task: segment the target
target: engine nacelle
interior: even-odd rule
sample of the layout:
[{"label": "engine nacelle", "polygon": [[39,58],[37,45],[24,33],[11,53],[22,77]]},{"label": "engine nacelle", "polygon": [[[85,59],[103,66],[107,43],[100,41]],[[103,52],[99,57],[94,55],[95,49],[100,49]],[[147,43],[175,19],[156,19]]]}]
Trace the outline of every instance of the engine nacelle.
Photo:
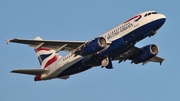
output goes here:
[{"label": "engine nacelle", "polygon": [[89,42],[81,48],[81,50],[80,54],[83,56],[85,56],[93,54],[97,52],[98,52],[106,47],[107,43],[105,38],[103,37],[98,37],[100,38],[95,38],[95,39]]},{"label": "engine nacelle", "polygon": [[148,60],[157,55],[158,53],[158,47],[154,44],[150,44],[152,45],[148,45],[142,48],[141,49],[139,52],[137,52],[133,59],[133,63],[137,64]]}]

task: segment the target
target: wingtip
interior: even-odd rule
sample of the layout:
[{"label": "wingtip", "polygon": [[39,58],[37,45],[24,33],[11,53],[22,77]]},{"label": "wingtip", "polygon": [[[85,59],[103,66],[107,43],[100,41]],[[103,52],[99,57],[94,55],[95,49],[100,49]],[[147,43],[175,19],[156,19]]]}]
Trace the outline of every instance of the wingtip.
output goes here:
[{"label": "wingtip", "polygon": [[10,40],[6,40],[6,44],[9,45],[7,44],[11,41]]},{"label": "wingtip", "polygon": [[165,59],[164,59],[158,63],[160,63],[160,65],[162,65],[162,64]]},{"label": "wingtip", "polygon": [[163,60],[162,62],[161,60],[160,65],[162,65]]},{"label": "wingtip", "polygon": [[9,44],[9,42],[17,41],[19,39],[15,38],[14,39],[6,40],[6,44]]},{"label": "wingtip", "polygon": [[15,70],[11,70],[13,71],[10,71],[10,73],[15,73]]}]

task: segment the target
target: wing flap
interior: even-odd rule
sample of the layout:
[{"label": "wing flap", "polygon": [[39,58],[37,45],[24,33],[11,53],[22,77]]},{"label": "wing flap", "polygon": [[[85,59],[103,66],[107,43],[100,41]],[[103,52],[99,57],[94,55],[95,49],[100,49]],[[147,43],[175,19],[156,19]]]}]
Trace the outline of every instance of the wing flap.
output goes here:
[{"label": "wing flap", "polygon": [[35,75],[40,75],[44,73],[48,72],[48,70],[42,69],[15,69],[17,70],[12,70],[11,73],[18,73],[22,74]]}]

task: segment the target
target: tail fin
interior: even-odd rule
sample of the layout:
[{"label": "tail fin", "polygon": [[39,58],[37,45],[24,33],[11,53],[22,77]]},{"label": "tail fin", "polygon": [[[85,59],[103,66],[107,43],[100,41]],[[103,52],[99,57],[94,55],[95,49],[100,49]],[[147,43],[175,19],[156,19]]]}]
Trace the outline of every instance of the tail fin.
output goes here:
[{"label": "tail fin", "polygon": [[[55,52],[55,50],[48,48],[44,47],[40,47],[36,49],[37,46],[33,46],[35,50],[37,56],[40,64],[41,66],[41,68],[45,68],[52,64],[53,63],[57,60],[58,60],[59,57],[60,59],[60,55],[59,54]],[[39,37],[37,37],[33,40],[43,40]]]}]

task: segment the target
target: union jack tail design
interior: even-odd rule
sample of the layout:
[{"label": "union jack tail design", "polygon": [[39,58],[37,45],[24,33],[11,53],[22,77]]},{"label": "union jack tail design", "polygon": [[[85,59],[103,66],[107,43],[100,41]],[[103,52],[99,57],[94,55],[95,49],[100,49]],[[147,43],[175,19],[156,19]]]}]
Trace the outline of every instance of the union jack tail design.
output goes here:
[{"label": "union jack tail design", "polygon": [[[36,49],[35,50],[36,54],[38,58],[39,62],[41,66],[41,68],[46,68],[53,63],[58,60],[58,58],[62,57],[57,53],[56,54],[55,50],[49,48],[41,47]],[[35,40],[43,40],[39,37],[36,37]]]}]

